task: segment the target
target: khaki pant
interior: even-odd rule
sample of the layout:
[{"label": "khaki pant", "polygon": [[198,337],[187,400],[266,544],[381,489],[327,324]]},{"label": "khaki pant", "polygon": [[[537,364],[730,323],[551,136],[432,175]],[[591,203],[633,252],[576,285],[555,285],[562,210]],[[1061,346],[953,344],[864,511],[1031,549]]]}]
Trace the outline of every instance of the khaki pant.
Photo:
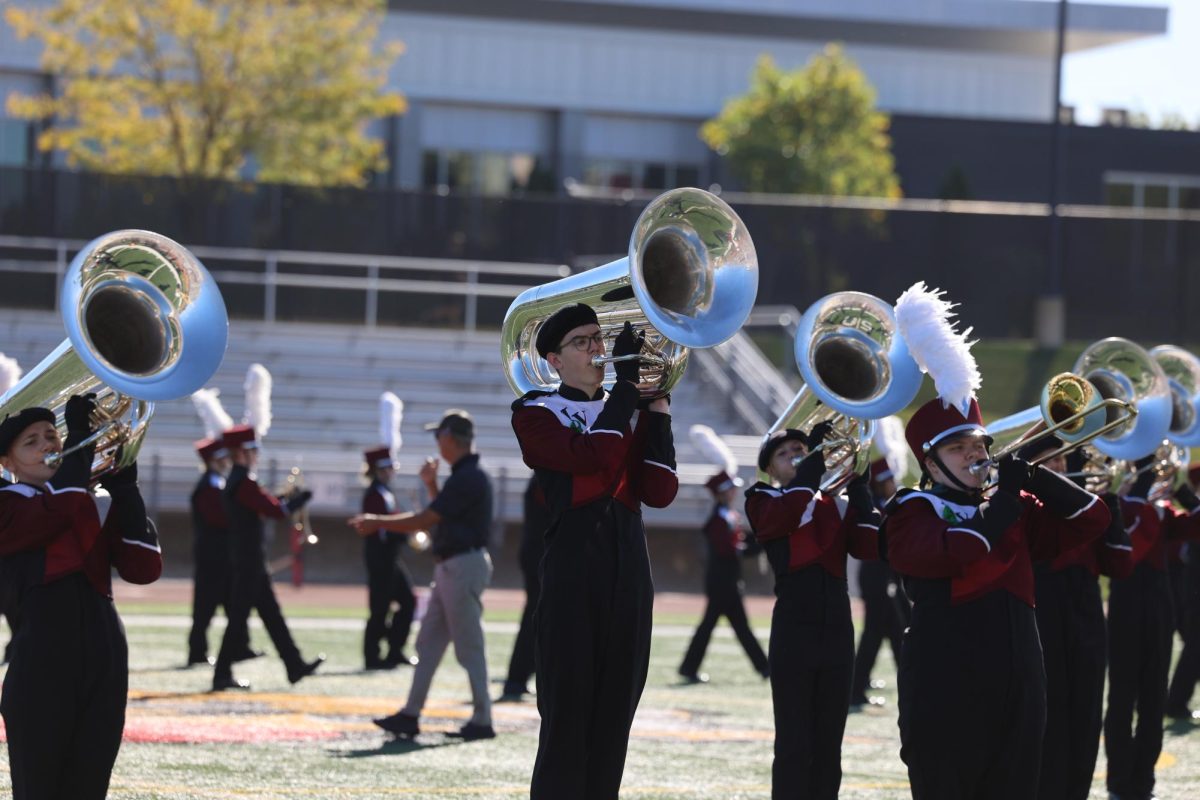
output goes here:
[{"label": "khaki pant", "polygon": [[480,549],[451,557],[436,565],[430,589],[429,603],[416,640],[416,652],[419,660],[403,713],[419,717],[428,695],[433,676],[449,644],[453,642],[456,659],[468,673],[473,698],[474,712],[470,722],[482,725],[491,725],[491,702],[489,694],[484,635],[482,627],[482,592],[489,583],[492,573],[492,562],[486,550]]}]

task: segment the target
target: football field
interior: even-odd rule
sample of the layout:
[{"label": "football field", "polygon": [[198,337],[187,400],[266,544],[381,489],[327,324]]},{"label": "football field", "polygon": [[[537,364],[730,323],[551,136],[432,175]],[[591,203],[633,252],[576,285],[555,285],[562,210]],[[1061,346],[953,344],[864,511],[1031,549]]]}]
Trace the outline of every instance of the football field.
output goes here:
[{"label": "football field", "polygon": [[[495,740],[466,743],[446,737],[471,715],[466,677],[449,651],[436,676],[418,739],[395,741],[372,725],[371,718],[392,713],[403,703],[412,674],[407,668],[386,672],[361,672],[362,612],[355,601],[361,589],[280,591],[293,633],[306,656],[324,651],[329,659],[315,676],[290,687],[261,627],[252,628],[253,643],[269,655],[236,666],[236,674],[253,682],[252,692],[210,693],[211,668],[182,668],[188,624],[185,581],[167,589],[118,594],[130,644],[130,692],[125,740],[112,777],[111,798],[512,798],[526,796],[537,741],[538,715],[533,702],[494,706]],[[769,798],[773,728],[769,686],[753,670],[724,622],[719,627],[702,668],[712,677],[708,685],[682,686],[675,672],[701,609],[702,598],[674,595],[658,601],[650,675],[631,737],[622,798]],[[909,797],[904,767],[898,757],[894,665],[885,644],[876,671],[885,705],[850,714],[844,742],[842,798],[892,800]],[[1159,770],[1159,796],[1168,800],[1200,797],[1200,732],[1186,725],[1168,729]],[[489,671],[494,682],[503,678],[517,626],[519,594],[498,592],[485,599]],[[769,621],[769,597],[751,604],[754,625],[765,646]],[[1103,752],[1091,796],[1103,799]],[[7,763],[0,775],[0,794],[8,794]],[[209,631],[214,653],[221,627]]]}]

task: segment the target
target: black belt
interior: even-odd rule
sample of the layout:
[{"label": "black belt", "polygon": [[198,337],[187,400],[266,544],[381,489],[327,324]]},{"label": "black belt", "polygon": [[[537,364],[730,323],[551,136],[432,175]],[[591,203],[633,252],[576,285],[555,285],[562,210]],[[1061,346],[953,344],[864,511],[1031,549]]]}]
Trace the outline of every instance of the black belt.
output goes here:
[{"label": "black belt", "polygon": [[451,550],[438,554],[433,555],[435,562],[440,563],[448,559],[467,553],[483,550],[485,548],[481,545],[479,546],[470,546]]}]

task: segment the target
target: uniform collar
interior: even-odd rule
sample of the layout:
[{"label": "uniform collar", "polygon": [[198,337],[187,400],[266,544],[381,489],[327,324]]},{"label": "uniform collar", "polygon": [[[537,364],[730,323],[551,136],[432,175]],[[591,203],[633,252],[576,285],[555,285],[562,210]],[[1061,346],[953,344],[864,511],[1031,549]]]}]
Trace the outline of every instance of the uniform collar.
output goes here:
[{"label": "uniform collar", "polygon": [[603,387],[598,388],[596,392],[593,396],[589,397],[581,390],[565,384],[561,384],[557,392],[564,398],[570,400],[584,402],[604,399],[604,391]]},{"label": "uniform collar", "polygon": [[927,492],[954,504],[977,506],[983,502],[983,498],[981,492],[966,492],[956,488],[952,488],[940,483],[935,482]]}]

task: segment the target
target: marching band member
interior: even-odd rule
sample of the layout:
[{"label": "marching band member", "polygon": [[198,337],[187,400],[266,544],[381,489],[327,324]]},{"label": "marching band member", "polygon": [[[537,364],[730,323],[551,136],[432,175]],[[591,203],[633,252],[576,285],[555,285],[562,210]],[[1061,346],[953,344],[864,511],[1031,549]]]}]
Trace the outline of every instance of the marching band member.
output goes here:
[{"label": "marching band member", "polygon": [[[1155,781],[1154,768],[1161,752],[1170,663],[1174,632],[1172,602],[1166,571],[1169,542],[1200,539],[1200,500],[1186,484],[1175,491],[1175,499],[1187,510],[1184,514],[1173,509],[1169,499],[1157,502],[1151,499],[1157,475],[1153,467],[1157,456],[1153,454],[1134,462],[1138,473],[1121,503],[1124,522],[1132,541],[1132,575],[1110,583],[1108,624],[1109,692],[1104,727],[1105,748],[1108,761],[1107,786],[1113,800],[1140,800],[1151,797]],[[1136,728],[1133,719],[1136,708]]]},{"label": "marching band member", "polygon": [[[1166,715],[1175,720],[1195,720],[1189,706],[1196,684],[1200,679],[1200,546],[1188,542],[1186,546],[1186,559],[1184,577],[1184,612],[1185,624],[1182,634],[1184,645],[1169,686]],[[1200,464],[1192,464],[1188,471],[1187,484],[1194,492],[1200,484]]]},{"label": "marching band member", "polygon": [[259,453],[255,429],[249,425],[238,425],[223,433],[223,443],[234,463],[221,496],[229,519],[233,575],[227,626],[214,669],[213,690],[248,689],[250,683],[234,678],[232,668],[239,646],[247,640],[248,617],[251,609],[256,610],[286,668],[288,681],[294,684],[315,671],[325,658],[321,653],[311,662],[303,658],[291,635],[275,594],[267,561],[267,540],[264,519],[284,519],[300,509],[312,498],[309,490],[296,491],[282,498],[277,498],[260,487],[254,475]]},{"label": "marching band member", "polygon": [[[1036,615],[1046,677],[1047,714],[1037,798],[1044,800],[1086,800],[1091,789],[1100,741],[1106,660],[1106,629],[1098,577],[1101,573],[1116,579],[1127,577],[1132,570],[1132,548],[1123,524],[1116,494],[1101,495],[1112,517],[1102,538],[1034,564]],[[1058,455],[1044,462],[1043,467],[1060,475],[1081,472],[1084,463],[1080,449],[1065,455]],[[1020,449],[1019,457],[1028,463],[1061,447],[1063,441],[1050,435]]]},{"label": "marching band member", "polygon": [[[552,521],[545,533],[545,553],[542,563],[542,595],[537,608],[536,686],[541,729],[531,788],[532,800],[575,798],[598,800],[618,797],[631,724],[647,677],[651,636],[653,587],[640,506],[665,507],[674,499],[678,487],[667,397],[652,400],[632,428],[631,420],[639,405],[637,359],[615,363],[616,380],[610,392],[603,391],[604,370],[591,362],[606,351],[597,316],[586,304],[569,304],[558,309],[544,321],[534,342],[539,355],[556,370],[562,381],[556,392],[529,392],[513,404],[512,423],[526,464],[533,468],[550,508]],[[646,338],[627,323],[613,344],[613,356],[637,355]]]},{"label": "marching band member", "polygon": [[818,491],[826,466],[821,445],[831,426],[820,422],[809,434],[797,429],[777,429],[761,446],[757,466],[771,478],[771,483],[758,482],[746,491],[747,518],[774,571],[776,602],[772,614],[769,659],[775,726],[772,797],[778,800],[795,797],[836,800],[841,782],[841,745],[849,705],[854,641],[846,574],[847,553],[861,559],[876,559],[879,515],[872,502],[865,473],[849,483],[846,506]]},{"label": "marching band member", "polygon": [[535,475],[531,475],[523,497],[523,527],[519,550],[519,561],[524,583],[526,598],[500,702],[519,702],[529,693],[528,682],[535,672],[535,629],[536,611],[540,596],[540,565],[544,552],[544,535],[551,521],[545,497]]},{"label": "marching band member", "polygon": [[733,507],[743,481],[737,477],[737,462],[730,450],[709,426],[693,425],[690,434],[695,444],[720,470],[705,483],[715,503],[703,529],[707,557],[705,579],[706,609],[678,670],[681,677],[690,684],[707,682],[708,676],[699,672],[712,632],[721,616],[726,617],[756,672],[768,679],[770,671],[768,661],[749,623],[744,605],[741,569],[741,562],[747,551],[742,515]]},{"label": "marching band member", "polygon": [[[111,570],[127,581],[145,585],[158,579],[162,568],[161,550],[138,488],[136,463],[99,479],[113,500],[103,524],[88,489],[93,453],[91,446],[66,455],[57,471],[43,463],[46,456],[63,451],[53,413],[45,408],[28,408],[0,422],[0,461],[18,482],[0,488],[0,605],[15,612],[16,625],[12,660],[5,677],[0,707],[5,722],[14,800],[57,798],[104,799],[123,734],[128,680],[128,651],[123,626],[112,601]],[[64,410],[68,449],[91,435],[94,395],[70,397]]]},{"label": "marching band member", "polygon": [[[907,600],[895,574],[887,563],[881,560],[871,559],[861,562],[858,573],[860,593],[864,607],[863,629],[856,650],[850,703],[851,707],[885,704],[882,697],[868,697],[867,690],[872,687],[871,673],[882,642],[887,639],[895,662],[899,664],[901,640],[910,614]],[[870,486],[873,502],[881,511],[896,491],[896,475],[886,458],[878,458],[870,464]]]},{"label": "marching band member", "polygon": [[449,408],[439,422],[424,426],[434,432],[440,454],[451,467],[451,474],[440,488],[437,483],[438,459],[428,459],[419,473],[431,500],[424,510],[386,515],[360,514],[347,522],[362,535],[372,535],[379,529],[411,534],[434,527],[431,550],[436,562],[427,609],[416,640],[417,662],[406,704],[395,714],[374,720],[375,725],[399,737],[412,738],[419,734],[419,721],[435,672],[448,646],[453,641],[456,658],[467,672],[472,694],[473,714],[455,735],[467,741],[494,738],[482,617],[482,595],[492,576],[492,562],[486,549],[492,517],[493,497],[490,479],[481,468],[474,447],[474,423],[467,411]]},{"label": "marching band member", "polygon": [[[400,555],[407,543],[408,535],[381,528],[364,537],[364,558],[368,581],[368,605],[369,615],[364,634],[364,662],[366,670],[391,669],[399,665],[415,665],[415,660],[404,652],[416,607],[412,578]],[[365,452],[366,476],[370,481],[362,499],[362,514],[390,515],[398,511],[396,499],[389,486],[395,472],[394,452],[399,448],[403,403],[391,391],[381,395],[381,431],[385,444]],[[388,654],[380,657],[380,642],[386,638],[388,645]]]},{"label": "marching band member", "polygon": [[988,459],[989,442],[975,398],[963,387],[947,401],[939,396],[921,406],[906,425],[906,438],[922,470],[922,489],[900,491],[885,510],[883,542],[889,562],[902,577],[913,606],[911,623],[905,635],[899,672],[901,757],[908,767],[913,800],[1034,797],[1036,791],[1046,710],[1045,677],[1034,611],[1033,560],[1053,557],[1094,540],[1109,525],[1109,511],[1100,499],[1043,467],[1034,468],[1012,455],[999,459],[997,490],[985,499],[981,491],[987,473],[971,468]]}]

